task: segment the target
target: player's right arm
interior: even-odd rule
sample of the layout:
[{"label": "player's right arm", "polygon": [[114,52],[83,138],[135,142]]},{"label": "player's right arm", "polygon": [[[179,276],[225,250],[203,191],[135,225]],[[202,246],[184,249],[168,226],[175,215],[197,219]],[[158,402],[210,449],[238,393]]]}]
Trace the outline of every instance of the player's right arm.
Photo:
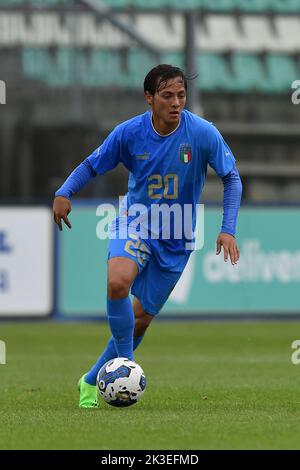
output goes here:
[{"label": "player's right arm", "polygon": [[98,174],[103,174],[116,167],[121,160],[125,165],[127,163],[124,160],[126,154],[123,145],[123,133],[124,125],[118,125],[109,135],[101,145],[74,170],[60,188],[56,191],[53,206],[53,211],[54,219],[61,231],[62,229],[62,219],[69,228],[72,228],[67,216],[71,211],[70,197],[75,193],[78,193],[82,188]]},{"label": "player's right arm", "polygon": [[71,228],[70,222],[68,219],[68,215],[71,211],[71,207],[70,198],[73,194],[79,192],[96,174],[88,160],[87,159],[79,165],[71,174],[59,189],[56,191],[53,206],[53,210],[54,220],[61,232],[62,228],[62,219],[68,227]]},{"label": "player's right arm", "polygon": [[61,196],[57,196],[54,200],[53,205],[53,214],[55,223],[58,225],[60,231],[62,231],[62,219],[66,225],[71,229],[72,227],[70,222],[68,218],[68,215],[71,211],[71,204],[69,199],[65,197]]}]

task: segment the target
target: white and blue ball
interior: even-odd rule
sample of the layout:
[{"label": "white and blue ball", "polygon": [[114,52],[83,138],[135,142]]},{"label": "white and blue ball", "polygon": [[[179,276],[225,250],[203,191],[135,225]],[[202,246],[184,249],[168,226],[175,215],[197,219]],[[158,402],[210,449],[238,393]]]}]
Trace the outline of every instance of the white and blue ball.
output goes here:
[{"label": "white and blue ball", "polygon": [[135,362],[129,359],[120,357],[111,360],[102,366],[97,376],[97,387],[99,395],[110,405],[118,407],[127,407],[136,403],[142,396],[146,387],[146,378],[142,368]]}]

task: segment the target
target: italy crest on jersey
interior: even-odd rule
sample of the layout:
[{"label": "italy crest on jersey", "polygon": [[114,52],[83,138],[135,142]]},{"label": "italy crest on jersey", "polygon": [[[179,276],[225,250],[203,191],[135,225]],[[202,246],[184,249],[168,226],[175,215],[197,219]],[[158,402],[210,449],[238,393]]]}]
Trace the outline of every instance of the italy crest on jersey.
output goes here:
[{"label": "italy crest on jersey", "polygon": [[180,158],[181,162],[186,163],[186,164],[190,162],[192,158],[192,156],[191,145],[187,144],[184,144],[180,146]]}]

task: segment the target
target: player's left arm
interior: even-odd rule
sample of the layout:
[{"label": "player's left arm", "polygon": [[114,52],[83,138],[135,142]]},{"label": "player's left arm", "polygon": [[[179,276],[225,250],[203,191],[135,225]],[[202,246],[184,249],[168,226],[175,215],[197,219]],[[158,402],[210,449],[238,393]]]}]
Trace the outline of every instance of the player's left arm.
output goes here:
[{"label": "player's left arm", "polygon": [[239,259],[239,250],[235,239],[237,218],[241,200],[242,190],[242,183],[237,169],[235,165],[235,158],[223,137],[215,126],[209,124],[207,128],[207,149],[208,163],[222,180],[224,185],[223,216],[221,231],[217,239],[217,249],[216,253],[218,256],[223,248],[225,262],[230,258],[232,265],[235,265]]},{"label": "player's left arm", "polygon": [[232,264],[233,265],[237,264],[239,257],[239,251],[235,237],[238,213],[240,206],[242,191],[242,183],[236,166],[234,165],[233,169],[224,177],[222,179],[224,186],[223,213],[223,218],[221,232],[217,239],[217,249],[216,254],[219,255],[223,246],[224,260],[226,263],[229,256]]}]

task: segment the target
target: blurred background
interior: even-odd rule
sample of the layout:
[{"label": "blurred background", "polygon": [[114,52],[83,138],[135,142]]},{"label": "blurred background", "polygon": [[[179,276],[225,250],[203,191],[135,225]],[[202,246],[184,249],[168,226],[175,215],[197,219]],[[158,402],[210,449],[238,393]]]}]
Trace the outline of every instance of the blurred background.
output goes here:
[{"label": "blurred background", "polygon": [[177,65],[196,78],[189,82],[189,109],[211,121],[218,127],[235,154],[243,183],[243,206],[239,220],[239,240],[242,256],[238,269],[222,265],[214,256],[215,240],[221,224],[223,185],[213,172],[209,172],[202,200],[206,205],[204,249],[194,255],[178,289],[174,291],[166,308],[166,314],[199,315],[295,315],[300,312],[299,284],[300,280],[300,104],[300,0],[85,0],[0,0],[0,75],[1,85],[0,108],[0,316],[42,316],[52,314],[64,317],[97,317],[105,312],[106,243],[96,238],[97,223],[96,206],[103,201],[113,201],[127,190],[127,171],[121,166],[103,177],[98,177],[75,198],[72,215],[73,229],[57,235],[53,227],[50,208],[54,193],[73,169],[101,143],[115,125],[147,110],[143,95],[143,80],[148,71],[159,62]]}]

